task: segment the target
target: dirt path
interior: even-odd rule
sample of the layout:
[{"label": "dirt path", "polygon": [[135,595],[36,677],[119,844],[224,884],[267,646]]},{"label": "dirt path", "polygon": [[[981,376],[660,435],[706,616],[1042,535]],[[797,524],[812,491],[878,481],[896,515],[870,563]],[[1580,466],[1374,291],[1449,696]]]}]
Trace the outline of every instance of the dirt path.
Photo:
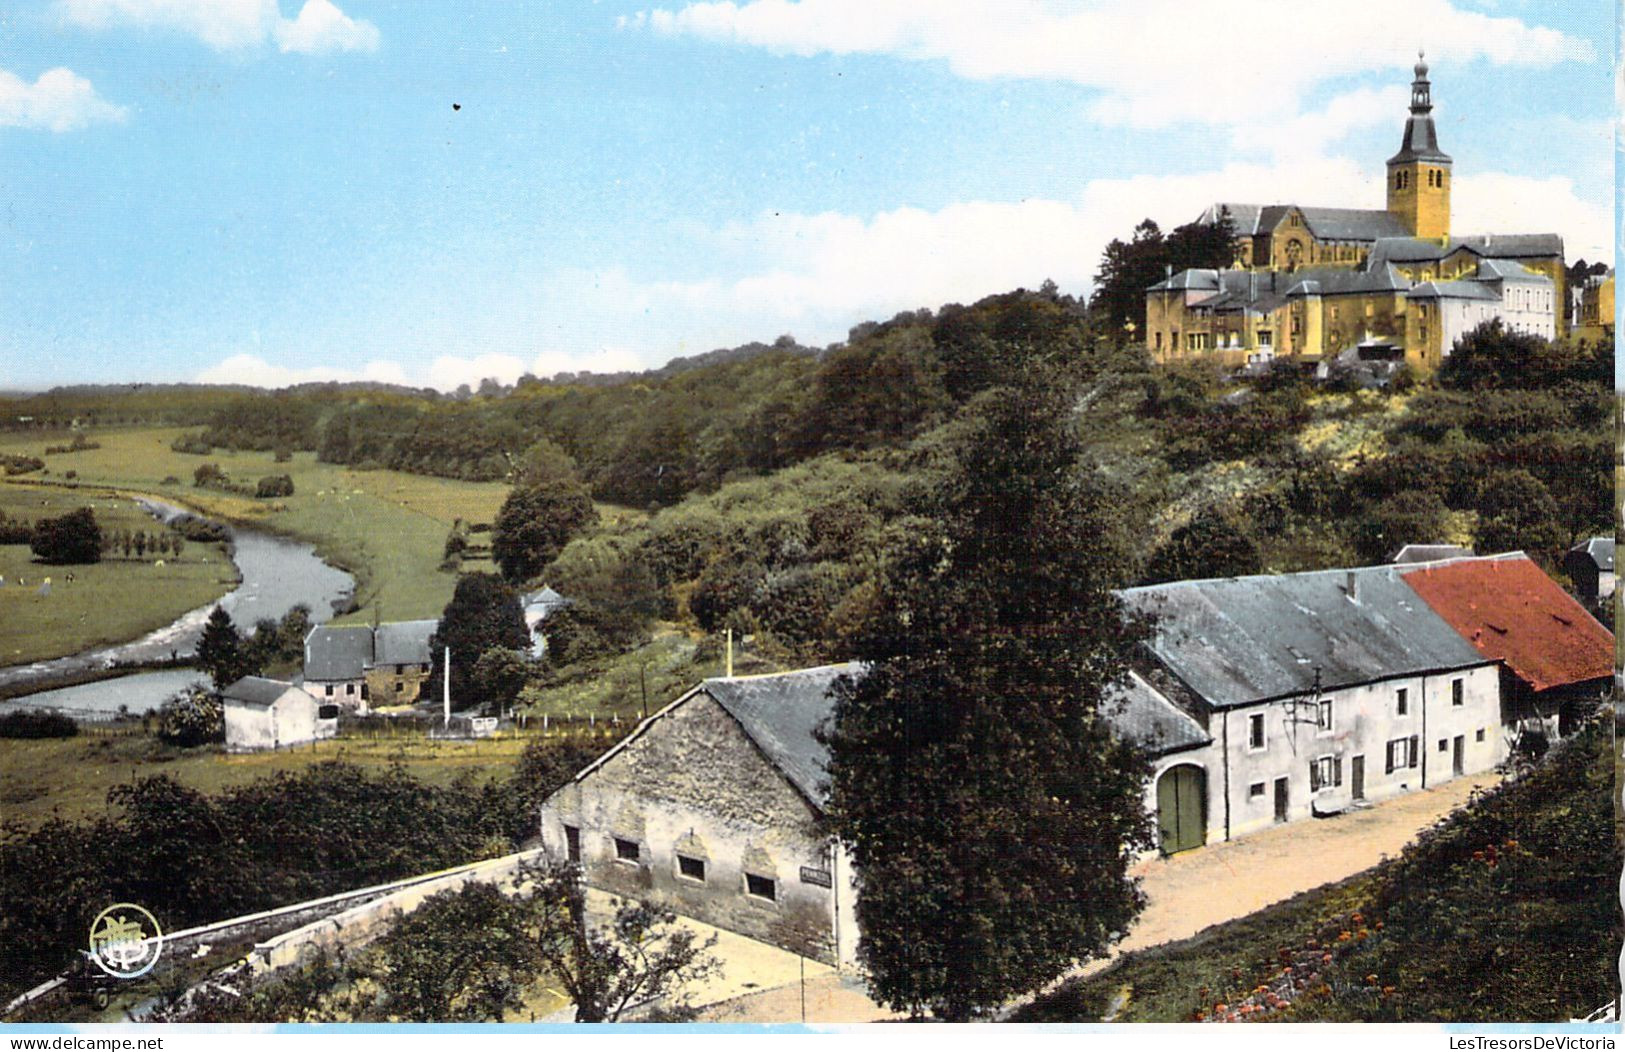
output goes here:
[{"label": "dirt path", "polygon": [[[1244,916],[1299,893],[1349,877],[1399,853],[1419,831],[1459,807],[1474,790],[1497,784],[1498,774],[1457,778],[1443,786],[1394,798],[1368,809],[1332,818],[1294,822],[1232,841],[1141,863],[1132,872],[1142,880],[1148,903],[1138,922],[1116,949],[1119,954],[1189,937],[1210,926]],[[894,1017],[866,996],[861,981],[824,971],[815,978],[809,972],[805,1001],[807,1022],[864,1022]],[[765,1023],[802,1021],[802,991],[799,982],[744,994],[718,1003],[699,997],[704,1021]],[[1111,961],[1098,961],[1068,974],[1091,974],[1105,968]]]}]

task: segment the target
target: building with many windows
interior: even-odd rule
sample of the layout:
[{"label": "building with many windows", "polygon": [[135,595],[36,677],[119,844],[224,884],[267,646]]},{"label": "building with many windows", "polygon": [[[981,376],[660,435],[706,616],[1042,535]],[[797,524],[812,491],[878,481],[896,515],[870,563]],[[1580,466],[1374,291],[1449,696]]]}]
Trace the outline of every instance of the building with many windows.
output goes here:
[{"label": "building with many windows", "polygon": [[1284,358],[1316,363],[1342,357],[1403,362],[1420,371],[1437,369],[1462,334],[1484,321],[1499,317],[1510,329],[1551,338],[1565,335],[1568,298],[1563,243],[1556,234],[1452,236],[1449,226],[1453,160],[1439,148],[1426,63],[1418,62],[1401,150],[1387,160],[1386,208],[1378,210],[1217,202],[1198,221],[1230,220],[1236,232],[1235,266],[1227,270],[1186,270],[1148,288],[1145,339],[1153,358],[1162,363],[1201,358],[1233,367]]}]

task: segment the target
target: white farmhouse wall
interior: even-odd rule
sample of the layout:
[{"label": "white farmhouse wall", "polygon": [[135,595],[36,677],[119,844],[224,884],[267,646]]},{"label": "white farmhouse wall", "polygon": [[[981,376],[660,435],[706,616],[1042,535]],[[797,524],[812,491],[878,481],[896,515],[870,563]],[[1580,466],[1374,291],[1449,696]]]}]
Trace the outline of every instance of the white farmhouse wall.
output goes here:
[{"label": "white farmhouse wall", "polygon": [[225,738],[228,751],[238,752],[282,748],[333,737],[336,733],[337,720],[319,719],[319,701],[301,688],[291,687],[269,706],[247,705],[227,698],[224,705]]},{"label": "white farmhouse wall", "polygon": [[[1453,779],[1456,739],[1461,738],[1462,774],[1469,775],[1492,769],[1506,758],[1509,744],[1502,730],[1498,666],[1489,664],[1448,673],[1398,678],[1324,692],[1332,704],[1332,727],[1326,732],[1316,727],[1307,700],[1299,706],[1298,723],[1289,718],[1289,705],[1280,701],[1213,712],[1209,722],[1212,744],[1158,757],[1144,797],[1148,812],[1157,815],[1159,778],[1181,764],[1199,767],[1205,774],[1207,843],[1215,843],[1276,825],[1276,782],[1286,780],[1286,822],[1346,809],[1354,803],[1354,758],[1364,758],[1363,799],[1374,802]],[[1312,789],[1310,764],[1323,756],[1341,760],[1341,782]],[[1387,770],[1388,743],[1417,738],[1417,765]],[[1251,747],[1251,717],[1263,716],[1264,739],[1262,748]],[[1462,705],[1453,704],[1453,681],[1462,681]],[[1407,712],[1398,714],[1399,691],[1406,691]]]}]

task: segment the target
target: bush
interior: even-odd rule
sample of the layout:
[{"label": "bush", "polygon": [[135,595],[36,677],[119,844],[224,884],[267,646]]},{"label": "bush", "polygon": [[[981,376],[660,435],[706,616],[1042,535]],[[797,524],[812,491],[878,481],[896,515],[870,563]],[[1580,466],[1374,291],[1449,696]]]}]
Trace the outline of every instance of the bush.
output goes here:
[{"label": "bush", "polygon": [[291,476],[285,475],[267,476],[260,479],[257,486],[255,494],[257,498],[275,498],[292,496],[294,492],[294,484]]},{"label": "bush", "polygon": [[59,518],[39,520],[33,532],[31,549],[36,557],[49,564],[84,564],[100,562],[102,548],[102,533],[90,508],[82,508]]},{"label": "bush", "polygon": [[165,700],[158,713],[159,721],[158,737],[166,743],[182,747],[192,747],[224,741],[223,707],[219,697],[197,684]]},{"label": "bush", "polygon": [[49,712],[13,711],[0,717],[0,738],[23,739],[64,738],[77,736],[80,730],[76,721],[64,715]]},{"label": "bush", "polygon": [[7,476],[19,475],[42,470],[45,462],[39,458],[20,455],[6,455],[0,457],[0,464],[4,464],[4,471]]}]

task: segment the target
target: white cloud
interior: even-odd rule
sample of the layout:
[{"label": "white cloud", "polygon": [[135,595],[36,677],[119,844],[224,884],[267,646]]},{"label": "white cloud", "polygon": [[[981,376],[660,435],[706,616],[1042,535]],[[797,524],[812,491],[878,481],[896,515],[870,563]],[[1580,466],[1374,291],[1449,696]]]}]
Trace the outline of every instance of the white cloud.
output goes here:
[{"label": "white cloud", "polygon": [[284,52],[319,53],[333,51],[375,51],[380,34],[372,22],[350,19],[329,0],[307,0],[294,20],[282,16],[278,0],[58,0],[59,9],[74,24],[99,29],[123,26],[177,31],[190,34],[216,50],[240,50],[262,46],[273,39]]},{"label": "white cloud", "polygon": [[880,54],[918,61],[944,61],[957,75],[976,80],[1012,78],[1064,80],[1100,91],[1091,114],[1102,123],[1153,127],[1191,120],[1225,125],[1294,114],[1300,98],[1322,82],[1361,73],[1409,70],[1419,40],[1457,62],[1473,59],[1539,67],[1594,57],[1589,43],[1556,30],[1459,8],[1447,0],[1364,0],[1357,4],[1309,4],[1299,0],[1252,0],[1246,4],[1194,5],[1185,0],[1101,0],[1089,4],[1056,0],[961,0],[948,8],[938,0],[761,0],[723,1],[654,9],[617,22],[623,28],[686,36],[798,55]]},{"label": "white cloud", "polygon": [[367,381],[397,384],[409,384],[406,372],[398,363],[379,360],[369,362],[358,369],[339,368],[327,366],[298,368],[275,365],[256,355],[243,353],[233,356],[199,373],[195,379],[200,383],[235,384],[274,388],[306,383]]},{"label": "white cloud", "polygon": [[[792,332],[806,344],[839,341],[857,321],[888,318],[899,311],[962,302],[1052,279],[1066,292],[1086,295],[1106,242],[1127,235],[1141,218],[1152,217],[1166,230],[1191,220],[1215,200],[1383,208],[1383,174],[1342,158],[1279,158],[1257,163],[1235,163],[1202,173],[1095,180],[1072,200],[974,201],[932,211],[904,208],[865,217],[839,214],[769,215],[703,232],[695,237],[696,258],[748,260],[739,268],[686,281],[641,278],[621,267],[555,273],[540,294],[541,338],[577,363],[533,370],[542,376],[566,367],[608,370],[585,359],[607,343],[629,349],[627,357],[647,368],[669,358]],[[1569,258],[1606,258],[1613,224],[1610,202],[1598,204],[1580,198],[1572,181],[1486,173],[1455,180],[1453,228],[1462,233],[1556,231],[1564,237]]]},{"label": "white cloud", "polygon": [[0,70],[0,126],[48,129],[55,132],[65,132],[94,123],[123,121],[128,113],[125,107],[108,103],[97,95],[91,82],[68,69],[59,67],[42,73],[32,84],[5,70]]},{"label": "white cloud", "polygon": [[374,51],[378,46],[379,32],[372,23],[350,19],[328,0],[307,0],[294,21],[280,20],[275,31],[281,51],[311,54],[336,51]]}]

